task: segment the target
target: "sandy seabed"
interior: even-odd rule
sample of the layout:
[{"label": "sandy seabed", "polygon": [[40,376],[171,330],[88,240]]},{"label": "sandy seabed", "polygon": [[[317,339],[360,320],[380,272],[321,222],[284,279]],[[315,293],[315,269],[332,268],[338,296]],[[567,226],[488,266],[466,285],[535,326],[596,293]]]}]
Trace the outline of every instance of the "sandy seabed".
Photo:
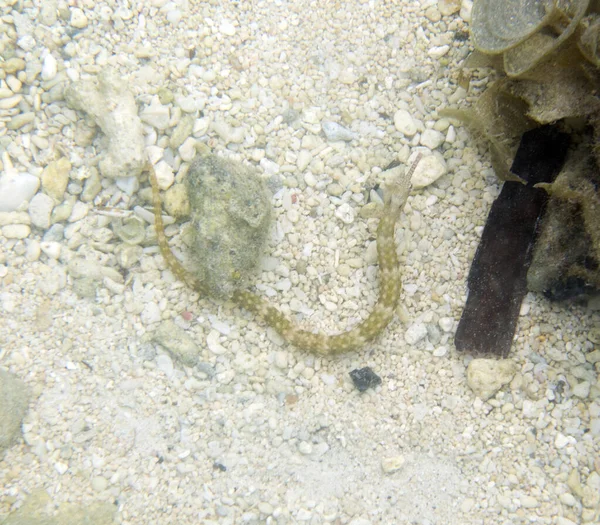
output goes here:
[{"label": "sandy seabed", "polygon": [[[464,129],[438,116],[439,108],[471,104],[486,84],[486,71],[474,73],[469,94],[457,86],[458,66],[468,52],[469,2],[403,1],[74,1],[0,1],[4,26],[2,56],[24,60],[4,76],[0,90],[0,146],[5,174],[12,169],[42,178],[42,170],[62,156],[70,160],[66,190],[44,181],[39,193],[51,194],[48,228],[40,217],[40,202],[4,214],[0,239],[0,366],[26,382],[32,396],[21,439],[0,460],[0,521],[24,506],[29,495],[45,491],[58,515],[68,502],[84,509],[102,502],[114,506],[116,524],[291,523],[463,525],[597,523],[600,475],[600,407],[597,368],[587,358],[598,341],[598,314],[583,307],[556,305],[530,293],[525,299],[510,359],[515,365],[514,378],[486,402],[468,388],[465,370],[472,356],[456,354],[452,339],[466,296],[465,279],[489,208],[499,189],[487,156]],[[432,184],[411,194],[397,230],[404,288],[398,317],[378,340],[360,351],[336,358],[315,357],[288,346],[269,328],[230,303],[200,298],[171,276],[151,237],[151,205],[146,174],[116,180],[98,175],[98,161],[108,145],[89,117],[68,107],[61,94],[67,85],[102,73],[109,66],[125,80],[139,108],[148,155],[158,164],[163,190],[179,185],[198,141],[217,153],[258,168],[274,192],[275,222],[254,288],[307,328],[336,333],[363,319],[378,296],[374,236],[377,221],[365,209],[391,160],[406,162],[416,150],[436,159],[428,168],[444,174]],[[189,367],[152,340],[152,333],[170,320],[197,344],[197,363]],[[124,252],[114,225],[118,213],[133,211],[149,227],[142,250]],[[382,384],[361,394],[352,386],[349,371],[369,365],[382,378]],[[180,219],[166,228],[176,253],[184,251]],[[194,120],[180,144],[171,141],[180,122],[190,115]],[[324,136],[323,122],[339,123],[341,136]],[[73,271],[73,260],[88,260],[84,270]]]}]

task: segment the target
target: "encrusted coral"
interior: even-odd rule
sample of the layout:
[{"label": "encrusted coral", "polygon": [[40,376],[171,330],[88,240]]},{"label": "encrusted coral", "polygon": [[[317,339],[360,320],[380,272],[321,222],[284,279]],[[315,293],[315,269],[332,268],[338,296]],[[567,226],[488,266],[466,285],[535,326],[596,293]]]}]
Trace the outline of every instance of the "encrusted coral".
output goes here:
[{"label": "encrusted coral", "polygon": [[128,89],[125,81],[112,68],[106,68],[95,77],[78,81],[73,83],[65,89],[65,99],[71,108],[86,112],[101,129],[108,139],[108,146],[106,154],[101,158],[99,165],[102,175],[111,178],[137,176],[142,172],[146,161],[145,156],[142,123],[138,115],[138,110],[133,96]]}]

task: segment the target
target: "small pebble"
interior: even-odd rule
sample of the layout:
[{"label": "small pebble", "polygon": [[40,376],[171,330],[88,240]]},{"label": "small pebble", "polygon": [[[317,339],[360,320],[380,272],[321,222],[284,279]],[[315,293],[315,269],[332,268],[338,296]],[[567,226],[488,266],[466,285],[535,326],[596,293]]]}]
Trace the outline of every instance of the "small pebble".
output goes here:
[{"label": "small pebble", "polygon": [[305,441],[300,441],[298,445],[298,450],[304,455],[309,455],[313,452],[313,448],[311,444]]},{"label": "small pebble", "polygon": [[91,485],[94,491],[99,492],[105,491],[108,486],[108,482],[107,479],[102,476],[94,476],[91,480]]},{"label": "small pebble", "polygon": [[40,180],[36,177],[27,173],[14,170],[6,171],[0,178],[0,212],[9,212],[17,210],[23,203],[29,201],[36,193],[40,185]]},{"label": "small pebble", "polygon": [[428,332],[425,324],[421,323],[415,323],[408,328],[405,333],[405,341],[410,345],[414,345],[426,337]]},{"label": "small pebble", "polygon": [[524,495],[520,497],[521,505],[525,508],[535,508],[539,506],[539,503],[536,498],[533,497],[528,495]]},{"label": "small pebble", "polygon": [[557,449],[561,449],[574,442],[575,440],[571,437],[566,436],[562,433],[558,432],[555,437],[554,444]]},{"label": "small pebble", "polygon": [[325,135],[328,140],[333,141],[350,141],[355,139],[359,136],[356,133],[335,122],[329,121],[322,121],[321,126]]},{"label": "small pebble", "polygon": [[450,317],[443,317],[439,319],[438,324],[441,329],[446,333],[447,333],[451,332],[454,326],[454,319]]},{"label": "small pebble", "polygon": [[431,184],[447,173],[447,167],[443,161],[439,159],[437,155],[427,155],[422,157],[412,176],[412,184],[414,189],[420,189],[430,185]]},{"label": "small pebble", "polygon": [[46,241],[40,243],[40,247],[42,252],[47,256],[52,259],[57,260],[60,256],[62,245],[57,242],[44,242]]},{"label": "small pebble", "polygon": [[406,462],[406,458],[401,455],[389,457],[382,459],[381,463],[382,469],[386,474],[390,474],[395,472],[399,470],[404,466]]},{"label": "small pebble", "polygon": [[88,19],[82,9],[75,7],[71,8],[70,25],[78,29],[82,29],[88,26]]},{"label": "small pebble", "polygon": [[354,385],[360,392],[364,392],[369,388],[374,388],[381,384],[381,378],[369,367],[364,367],[364,368],[352,370],[349,374],[352,380]]},{"label": "small pebble", "polygon": [[438,148],[444,141],[444,136],[441,132],[431,129],[427,129],[420,135],[420,144],[426,147],[431,150]]},{"label": "small pebble", "polygon": [[35,195],[31,200],[29,204],[28,211],[32,225],[46,231],[50,226],[50,219],[53,207],[54,207],[54,201],[50,196],[40,192]]},{"label": "small pebble", "polygon": [[449,349],[445,346],[441,346],[434,349],[433,354],[436,357],[442,357],[447,354],[448,350]]},{"label": "small pebble", "polygon": [[572,389],[572,393],[573,395],[582,399],[586,399],[590,394],[591,384],[589,381],[583,381],[576,384]]},{"label": "small pebble", "polygon": [[234,25],[230,22],[223,22],[219,27],[219,31],[223,34],[227,36],[231,36],[235,35],[236,31],[236,29]]},{"label": "small pebble", "polygon": [[13,224],[2,227],[2,234],[5,238],[10,239],[22,239],[26,238],[30,235],[31,231],[30,226],[23,224]]},{"label": "small pebble", "polygon": [[435,59],[439,59],[440,58],[447,54],[450,49],[451,48],[447,45],[444,45],[440,46],[435,46],[429,49],[428,54],[431,57]]},{"label": "small pebble", "polygon": [[173,363],[172,359],[168,355],[164,354],[159,354],[156,359],[157,368],[163,372],[167,376],[171,376],[174,370]]},{"label": "small pebble", "polygon": [[355,219],[355,213],[353,208],[347,203],[342,203],[336,210],[334,215],[346,224],[352,224]]},{"label": "small pebble", "polygon": [[404,110],[398,110],[394,115],[394,124],[397,130],[402,133],[407,137],[411,137],[415,135],[417,131],[417,127],[412,117],[408,111]]},{"label": "small pebble", "polygon": [[41,76],[43,80],[48,81],[54,79],[57,73],[57,61],[51,53],[48,53],[44,59],[42,67]]}]

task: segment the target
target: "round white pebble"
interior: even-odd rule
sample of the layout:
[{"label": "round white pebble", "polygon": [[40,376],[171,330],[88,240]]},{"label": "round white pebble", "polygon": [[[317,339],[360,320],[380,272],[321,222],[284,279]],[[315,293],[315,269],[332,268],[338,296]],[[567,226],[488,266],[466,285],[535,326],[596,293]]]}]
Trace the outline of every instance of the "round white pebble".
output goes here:
[{"label": "round white pebble", "polygon": [[447,173],[447,166],[435,155],[429,155],[422,158],[416,167],[412,177],[412,184],[414,189],[421,189],[431,184]]},{"label": "round white pebble", "polygon": [[420,139],[420,144],[432,150],[438,148],[444,141],[444,135],[440,132],[433,129],[427,129],[421,134]]},{"label": "round white pebble", "polygon": [[406,342],[410,345],[414,345],[427,336],[427,329],[424,323],[415,323],[408,328],[405,333],[405,338]]},{"label": "round white pebble", "polygon": [[394,115],[394,124],[397,130],[402,133],[406,136],[411,137],[415,135],[417,131],[417,127],[414,120],[408,111],[404,110],[398,110]]}]

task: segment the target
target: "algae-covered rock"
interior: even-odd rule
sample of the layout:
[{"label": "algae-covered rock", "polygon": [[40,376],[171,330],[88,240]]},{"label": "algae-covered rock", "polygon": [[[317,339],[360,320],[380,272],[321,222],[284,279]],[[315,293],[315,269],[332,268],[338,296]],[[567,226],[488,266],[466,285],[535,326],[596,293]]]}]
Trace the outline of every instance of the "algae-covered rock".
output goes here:
[{"label": "algae-covered rock", "polygon": [[0,370],[0,452],[11,446],[20,435],[21,424],[27,409],[29,397],[26,385],[12,374],[4,370]]},{"label": "algae-covered rock", "polygon": [[190,203],[193,230],[191,246],[193,261],[193,272],[198,280],[202,282],[208,294],[214,297],[229,298],[236,289],[245,284],[263,250],[271,219],[271,197],[264,181],[248,167],[212,154],[199,155],[191,165],[186,180],[187,191]]}]

